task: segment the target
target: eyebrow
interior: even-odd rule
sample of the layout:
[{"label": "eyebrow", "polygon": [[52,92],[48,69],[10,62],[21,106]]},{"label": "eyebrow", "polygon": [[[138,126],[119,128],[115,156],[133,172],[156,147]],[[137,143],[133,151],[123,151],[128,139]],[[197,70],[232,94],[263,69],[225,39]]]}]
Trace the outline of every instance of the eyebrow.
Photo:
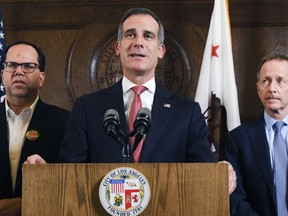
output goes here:
[{"label": "eyebrow", "polygon": [[124,35],[131,32],[136,32],[136,29],[134,28],[130,28],[132,29],[129,29],[123,32]]},{"label": "eyebrow", "polygon": [[[136,33],[137,32],[135,28],[130,28],[132,29],[129,29],[123,32],[125,33],[122,34],[126,35],[124,34],[131,33]],[[154,36],[155,38],[156,36],[156,35],[153,31],[145,30],[144,29],[144,34],[150,34]]]},{"label": "eyebrow", "polygon": [[146,34],[150,34],[154,36],[155,38],[157,34],[156,35],[153,31],[145,30],[144,33]]}]

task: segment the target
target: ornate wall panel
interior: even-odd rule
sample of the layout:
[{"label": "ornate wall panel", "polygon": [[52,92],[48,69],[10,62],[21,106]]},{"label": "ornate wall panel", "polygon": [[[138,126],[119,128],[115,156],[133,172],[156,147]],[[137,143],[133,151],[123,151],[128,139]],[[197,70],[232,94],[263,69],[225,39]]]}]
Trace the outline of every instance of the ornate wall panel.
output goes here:
[{"label": "ornate wall panel", "polygon": [[[166,32],[166,44],[168,51],[163,61],[159,62],[156,74],[157,79],[173,91],[190,99],[194,98],[198,80],[204,47],[213,7],[213,0],[166,1],[162,0],[133,1],[105,0],[31,0],[27,1],[1,0],[0,7],[3,14],[6,39],[7,43],[17,40],[26,40],[35,43],[41,47],[47,56],[46,79],[45,84],[41,92],[41,97],[48,102],[70,110],[76,97],[86,93],[104,88],[116,81],[122,76],[118,59],[114,56],[113,47],[116,37],[116,30],[122,14],[129,8],[138,6],[150,8],[162,19]],[[261,57],[268,52],[279,46],[288,46],[288,2],[283,0],[230,0],[230,14],[232,30],[232,38],[236,80],[240,110],[241,119],[245,121],[258,116],[262,111],[262,107],[258,98],[255,85],[256,81],[256,70]]]}]

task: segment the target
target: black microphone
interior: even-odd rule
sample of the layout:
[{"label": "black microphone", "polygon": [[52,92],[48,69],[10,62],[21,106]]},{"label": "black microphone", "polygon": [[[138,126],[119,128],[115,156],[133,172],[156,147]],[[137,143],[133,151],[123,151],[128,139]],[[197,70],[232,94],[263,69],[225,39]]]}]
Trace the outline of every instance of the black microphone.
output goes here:
[{"label": "black microphone", "polygon": [[103,127],[107,135],[108,135],[117,140],[118,140],[118,134],[120,123],[119,119],[119,115],[117,111],[113,109],[108,109],[110,110],[107,110],[104,116],[103,123]]},{"label": "black microphone", "polygon": [[119,114],[116,110],[112,109],[110,109],[105,112],[103,120],[103,126],[105,133],[117,141],[122,145],[122,150],[123,162],[130,162],[130,148],[127,136],[121,131],[120,126]]},{"label": "black microphone", "polygon": [[140,142],[143,138],[143,136],[149,132],[150,126],[151,116],[151,112],[148,108],[142,107],[137,113],[134,123],[133,128],[134,126],[135,140],[132,152],[135,151],[138,146]]}]

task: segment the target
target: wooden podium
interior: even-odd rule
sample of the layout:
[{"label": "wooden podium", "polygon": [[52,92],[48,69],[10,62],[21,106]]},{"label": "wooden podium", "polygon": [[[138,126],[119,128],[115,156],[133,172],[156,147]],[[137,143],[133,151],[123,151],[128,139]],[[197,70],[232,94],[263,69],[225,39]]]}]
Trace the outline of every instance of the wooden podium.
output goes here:
[{"label": "wooden podium", "polygon": [[99,187],[102,180],[110,171],[119,167],[130,167],[139,171],[145,176],[149,183],[151,191],[151,197],[148,205],[141,215],[148,216],[205,216],[229,216],[228,174],[228,168],[227,164],[215,163],[147,163],[143,164],[139,163],[119,164],[96,164],[59,164],[37,165],[23,165],[22,211],[22,216],[92,216],[96,215],[103,216],[109,215],[102,206],[99,197]]}]

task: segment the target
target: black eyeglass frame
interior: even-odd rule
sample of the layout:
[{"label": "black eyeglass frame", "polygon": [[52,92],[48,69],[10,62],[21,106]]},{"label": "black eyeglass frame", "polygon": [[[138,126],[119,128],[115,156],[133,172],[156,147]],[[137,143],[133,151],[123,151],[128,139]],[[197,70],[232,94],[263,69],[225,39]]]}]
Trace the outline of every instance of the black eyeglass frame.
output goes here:
[{"label": "black eyeglass frame", "polygon": [[[38,64],[31,62],[27,62],[19,63],[11,61],[6,61],[8,62],[3,62],[4,70],[9,73],[15,73],[18,67],[21,66],[22,71],[25,73],[32,73],[34,72],[36,68],[40,69],[40,66]],[[16,64],[14,65],[14,69],[13,71],[7,70],[7,66],[10,62],[10,64]],[[28,71],[26,70],[27,68],[32,70],[33,71]],[[25,66],[26,64],[26,68],[25,70]],[[33,67],[30,66],[34,65],[33,66]],[[23,67],[24,65],[24,69]]]}]

